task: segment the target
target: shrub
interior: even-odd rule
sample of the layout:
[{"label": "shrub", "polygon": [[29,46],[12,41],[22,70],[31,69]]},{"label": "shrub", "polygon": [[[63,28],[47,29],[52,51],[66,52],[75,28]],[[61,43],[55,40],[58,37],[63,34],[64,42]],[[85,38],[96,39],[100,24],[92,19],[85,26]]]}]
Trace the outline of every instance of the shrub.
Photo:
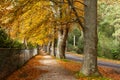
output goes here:
[{"label": "shrub", "polygon": [[0,30],[0,48],[23,48],[23,44],[16,40],[11,39],[7,34],[5,31],[5,29],[4,31],[1,27]]},{"label": "shrub", "polygon": [[29,49],[33,49],[33,48],[37,47],[37,45],[33,45],[32,43],[28,42],[27,46]]},{"label": "shrub", "polygon": [[0,47],[3,48],[7,48],[11,47],[12,41],[7,34],[1,27],[0,29]]},{"label": "shrub", "polygon": [[111,59],[120,59],[120,46],[118,45],[120,45],[118,41],[113,39],[114,38],[109,38],[104,35],[99,35],[98,49],[98,55],[99,57],[103,57]]},{"label": "shrub", "polygon": [[111,55],[112,53],[113,59],[115,59],[120,60],[120,52],[119,48],[115,48],[111,50]]}]

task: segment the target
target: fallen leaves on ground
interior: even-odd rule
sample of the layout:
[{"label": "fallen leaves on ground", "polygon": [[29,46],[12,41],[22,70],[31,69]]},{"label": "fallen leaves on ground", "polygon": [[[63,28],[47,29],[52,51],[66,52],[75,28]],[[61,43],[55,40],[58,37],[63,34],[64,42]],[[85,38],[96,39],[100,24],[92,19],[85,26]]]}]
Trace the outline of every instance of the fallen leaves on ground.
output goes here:
[{"label": "fallen leaves on ground", "polygon": [[42,59],[42,56],[38,55],[40,56],[37,56],[32,59],[24,66],[18,70],[13,73],[12,75],[7,78],[7,80],[33,80],[38,78],[42,73],[46,73],[48,71],[42,70],[40,70],[39,67],[44,65],[40,64],[40,63],[39,61],[38,63],[39,59]]},{"label": "fallen leaves on ground", "polygon": [[[7,80],[34,80],[40,77],[41,74],[48,72],[49,71],[42,70],[38,67],[40,67],[44,65],[40,63],[39,60],[42,59],[42,56],[38,55],[40,56],[37,56],[32,59],[24,66],[18,70],[13,73],[12,75],[7,78]],[[58,60],[58,61],[60,64],[61,65],[66,69],[70,71],[74,74],[79,71],[82,65],[81,64],[81,63],[73,61],[68,60],[64,59],[66,60]],[[99,70],[102,75],[107,78],[109,78],[115,80],[120,80],[120,68],[119,70],[115,70],[111,68],[103,67],[99,66]],[[87,78],[83,77],[78,80],[92,80],[90,79],[85,79]],[[105,79],[92,79],[93,80],[107,80]]]},{"label": "fallen leaves on ground", "polygon": [[[109,80],[120,80],[120,68],[119,70],[111,69],[113,68],[103,67],[99,66],[99,70],[102,75],[106,78],[109,78]],[[75,74],[75,73],[79,71],[82,65],[82,64],[77,62],[71,61],[58,60],[59,63],[65,68]],[[92,80],[84,77],[83,77],[78,80]],[[94,80],[107,80],[105,79],[91,79]]]}]

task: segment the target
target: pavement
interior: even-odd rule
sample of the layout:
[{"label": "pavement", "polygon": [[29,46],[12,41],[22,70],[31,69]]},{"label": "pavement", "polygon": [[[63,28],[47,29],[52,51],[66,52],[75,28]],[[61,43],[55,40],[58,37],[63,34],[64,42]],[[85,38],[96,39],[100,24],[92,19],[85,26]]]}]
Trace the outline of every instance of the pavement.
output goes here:
[{"label": "pavement", "polygon": [[43,59],[39,60],[40,63],[44,65],[45,66],[42,66],[38,67],[42,70],[47,70],[48,72],[44,74],[43,74],[37,79],[35,80],[77,80],[71,73],[64,68],[54,59],[50,56],[49,55],[45,55],[44,57],[43,55]]}]

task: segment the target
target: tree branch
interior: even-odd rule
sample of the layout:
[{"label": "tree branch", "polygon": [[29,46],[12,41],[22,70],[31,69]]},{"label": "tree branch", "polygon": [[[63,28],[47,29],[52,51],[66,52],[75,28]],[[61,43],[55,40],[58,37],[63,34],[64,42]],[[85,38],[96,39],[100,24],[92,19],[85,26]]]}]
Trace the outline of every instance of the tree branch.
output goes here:
[{"label": "tree branch", "polygon": [[84,28],[84,27],[81,20],[80,20],[77,12],[75,8],[71,2],[70,0],[67,0],[69,5],[71,6],[71,8],[73,11],[76,17],[79,24],[82,28],[83,30]]}]

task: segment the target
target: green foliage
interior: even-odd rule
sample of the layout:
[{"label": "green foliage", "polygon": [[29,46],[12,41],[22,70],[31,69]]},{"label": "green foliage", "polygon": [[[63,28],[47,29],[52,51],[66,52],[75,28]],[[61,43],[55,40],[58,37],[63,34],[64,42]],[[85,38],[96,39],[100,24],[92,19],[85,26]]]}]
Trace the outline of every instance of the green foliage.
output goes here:
[{"label": "green foliage", "polygon": [[60,59],[65,62],[69,62],[71,60],[65,59]]},{"label": "green foliage", "polygon": [[[5,31],[5,29],[4,31],[1,27],[0,29],[0,48],[20,48],[25,49],[25,45],[17,40],[15,40],[11,39]],[[34,48],[37,46],[35,45],[34,45],[29,42],[27,45],[29,49]]]},{"label": "green foliage", "polygon": [[30,49],[36,48],[38,46],[36,45],[31,44],[33,43],[28,42],[27,47]]},{"label": "green foliage", "polygon": [[78,73],[77,71],[75,75],[77,79],[78,78],[82,78],[86,80],[113,80],[105,77],[97,76],[99,75],[86,76],[84,74],[80,73],[80,71],[78,71]]},{"label": "green foliage", "polygon": [[120,13],[120,7],[119,3],[115,2],[117,3],[112,2],[111,4],[107,3],[106,3],[99,1],[98,4],[98,17],[99,25],[98,23],[99,28],[99,32],[104,33],[104,35],[106,35],[108,37],[113,37],[119,40],[120,42],[120,39],[118,39],[120,34],[120,23],[119,25],[120,21],[120,15],[119,17]]},{"label": "green foliage", "polygon": [[[77,53],[83,53],[83,38],[79,29],[75,27],[69,34],[68,39],[67,47],[68,51],[74,52]],[[74,35],[75,37],[75,47],[74,44]]]},{"label": "green foliage", "polygon": [[120,47],[116,48],[111,49],[111,53],[113,57],[113,59],[115,59],[120,60]]},{"label": "green foliage", "polygon": [[83,40],[83,36],[82,36],[80,37],[79,38],[77,44],[78,48],[77,53],[83,53],[84,44]]},{"label": "green foliage", "polygon": [[24,49],[24,45],[17,40],[13,40],[12,45],[11,43],[11,48],[20,48]]},{"label": "green foliage", "polygon": [[106,37],[106,34],[105,36],[102,32],[102,34],[99,34],[98,48],[98,55],[99,57],[103,57],[111,59],[120,59],[120,45],[119,41],[118,41],[111,37],[110,39],[110,37]]},{"label": "green foliage", "polygon": [[1,27],[0,30],[0,48],[23,48],[23,44],[16,40],[13,40],[9,37],[5,31],[5,29],[4,31]]},{"label": "green foliage", "polygon": [[0,47],[4,48],[8,48],[11,47],[12,40],[9,38],[5,31],[1,28],[0,29]]},{"label": "green foliage", "polygon": [[112,2],[111,3],[105,2],[107,3],[100,1],[98,1],[98,23],[99,21],[98,26],[99,37],[98,48],[98,56],[112,59],[120,59],[120,36],[119,38],[120,34],[120,17],[117,15],[120,15],[120,7],[119,3],[115,2],[116,3]]}]

